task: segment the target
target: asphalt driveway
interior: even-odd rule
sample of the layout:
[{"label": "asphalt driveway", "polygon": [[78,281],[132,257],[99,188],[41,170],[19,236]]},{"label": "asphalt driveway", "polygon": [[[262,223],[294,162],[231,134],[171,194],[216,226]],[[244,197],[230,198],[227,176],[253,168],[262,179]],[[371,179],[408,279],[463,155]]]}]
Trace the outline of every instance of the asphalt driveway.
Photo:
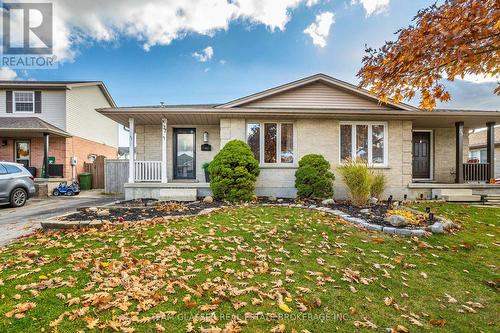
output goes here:
[{"label": "asphalt driveway", "polygon": [[4,245],[20,236],[28,234],[35,229],[40,228],[40,222],[48,218],[75,211],[80,207],[103,205],[114,202],[120,198],[105,196],[94,195],[96,196],[53,197],[42,199],[30,199],[26,205],[20,208],[11,208],[8,206],[0,206],[0,246]]}]

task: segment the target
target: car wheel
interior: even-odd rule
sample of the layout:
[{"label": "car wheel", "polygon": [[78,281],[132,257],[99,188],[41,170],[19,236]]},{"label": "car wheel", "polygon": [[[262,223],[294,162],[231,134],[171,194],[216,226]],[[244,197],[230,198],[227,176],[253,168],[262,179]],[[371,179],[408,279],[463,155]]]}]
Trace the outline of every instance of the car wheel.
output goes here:
[{"label": "car wheel", "polygon": [[10,199],[10,203],[12,207],[19,207],[24,206],[27,200],[27,193],[24,189],[20,188],[16,188],[11,194]]},{"label": "car wheel", "polygon": [[66,193],[66,196],[73,196],[73,191],[72,190],[68,190]]},{"label": "car wheel", "polygon": [[53,196],[59,196],[60,194],[59,190],[58,189],[54,189],[53,192]]}]

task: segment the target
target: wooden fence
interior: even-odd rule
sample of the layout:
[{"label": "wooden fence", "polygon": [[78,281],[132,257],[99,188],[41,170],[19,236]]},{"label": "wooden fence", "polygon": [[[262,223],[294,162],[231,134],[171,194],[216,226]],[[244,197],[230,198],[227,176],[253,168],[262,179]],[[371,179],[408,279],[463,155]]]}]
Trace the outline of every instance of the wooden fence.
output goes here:
[{"label": "wooden fence", "polygon": [[129,160],[105,159],[105,192],[110,193],[124,193],[124,184],[128,182],[129,168]]},{"label": "wooden fence", "polygon": [[106,158],[103,155],[97,156],[93,163],[84,162],[84,171],[92,174],[92,189],[102,189],[106,187],[104,182],[105,176],[105,172],[104,167]]}]

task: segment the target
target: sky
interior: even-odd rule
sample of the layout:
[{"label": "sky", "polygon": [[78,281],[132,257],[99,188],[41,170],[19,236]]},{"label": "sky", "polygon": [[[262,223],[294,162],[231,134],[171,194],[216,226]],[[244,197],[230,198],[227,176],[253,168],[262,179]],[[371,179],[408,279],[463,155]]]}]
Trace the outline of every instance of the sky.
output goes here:
[{"label": "sky", "polygon": [[[357,85],[356,74],[360,68],[365,46],[380,47],[387,40],[395,40],[394,34],[399,28],[408,26],[418,10],[432,4],[434,0],[189,0],[148,1],[125,0],[54,0],[54,51],[59,61],[58,69],[32,70],[15,70],[4,67],[0,68],[0,79],[35,80],[103,80],[119,106],[170,104],[221,103],[321,72]],[[446,83],[453,100],[440,107],[500,110],[500,98],[492,93],[497,83],[493,79],[469,78]],[[416,100],[408,103],[418,105]]]}]

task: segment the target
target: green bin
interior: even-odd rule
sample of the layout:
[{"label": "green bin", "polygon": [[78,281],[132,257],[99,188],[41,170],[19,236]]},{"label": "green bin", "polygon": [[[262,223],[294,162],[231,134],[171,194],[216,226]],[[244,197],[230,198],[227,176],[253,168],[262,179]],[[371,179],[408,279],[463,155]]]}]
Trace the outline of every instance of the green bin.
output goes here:
[{"label": "green bin", "polygon": [[79,181],[80,189],[83,190],[90,190],[92,187],[92,174],[90,173],[83,173],[79,175]]}]

